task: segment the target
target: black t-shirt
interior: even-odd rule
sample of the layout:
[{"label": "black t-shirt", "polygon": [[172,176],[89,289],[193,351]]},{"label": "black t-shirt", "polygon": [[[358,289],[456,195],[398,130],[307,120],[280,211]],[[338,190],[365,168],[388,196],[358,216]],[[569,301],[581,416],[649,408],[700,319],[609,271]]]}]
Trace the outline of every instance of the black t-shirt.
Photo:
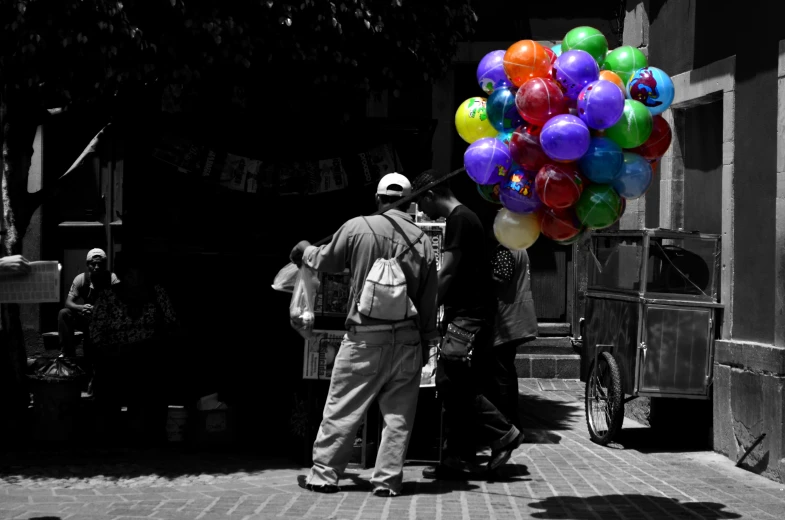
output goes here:
[{"label": "black t-shirt", "polygon": [[492,296],[491,277],[485,243],[485,234],[482,224],[476,214],[465,206],[459,205],[447,216],[444,244],[444,251],[460,251],[460,258],[455,275],[444,298],[445,319],[450,320],[456,317],[487,318],[491,308]]}]

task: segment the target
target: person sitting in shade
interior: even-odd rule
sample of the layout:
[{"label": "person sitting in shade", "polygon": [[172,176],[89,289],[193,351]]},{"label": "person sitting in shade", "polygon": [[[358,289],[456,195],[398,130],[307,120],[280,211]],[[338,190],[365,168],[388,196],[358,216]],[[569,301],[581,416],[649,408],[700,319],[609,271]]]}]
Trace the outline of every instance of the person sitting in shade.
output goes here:
[{"label": "person sitting in shade", "polygon": [[65,306],[58,314],[58,326],[59,342],[61,353],[66,356],[75,356],[74,335],[76,329],[88,334],[94,304],[99,294],[120,281],[116,275],[107,271],[107,255],[102,249],[94,248],[87,253],[86,262],[87,270],[77,275],[74,279],[65,302]]}]

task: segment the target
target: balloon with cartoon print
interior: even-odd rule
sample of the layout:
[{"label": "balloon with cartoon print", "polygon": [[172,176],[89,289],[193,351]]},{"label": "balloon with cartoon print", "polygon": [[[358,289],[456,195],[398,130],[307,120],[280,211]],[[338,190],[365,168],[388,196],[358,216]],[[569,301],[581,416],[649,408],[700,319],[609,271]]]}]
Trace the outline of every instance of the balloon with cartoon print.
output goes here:
[{"label": "balloon with cartoon print", "polygon": [[486,137],[495,137],[498,132],[490,122],[487,116],[486,99],[481,97],[473,97],[466,100],[460,105],[455,114],[455,127],[460,137],[469,144]]},{"label": "balloon with cartoon print", "polygon": [[536,173],[527,171],[523,169],[518,169],[511,172],[506,179],[500,186],[500,200],[503,206],[509,210],[516,213],[531,213],[536,211],[543,205],[535,189],[535,179]]},{"label": "balloon with cartoon print", "polygon": [[643,67],[635,72],[631,77],[627,85],[627,94],[629,98],[640,102],[647,107],[653,116],[660,114],[670,107],[675,95],[674,85],[671,79],[665,72],[658,68],[654,67]]},{"label": "balloon with cartoon print", "polygon": [[479,185],[495,184],[503,180],[506,176],[512,163],[508,148],[500,141],[494,137],[478,139],[468,147],[464,154],[464,166],[468,175]]},{"label": "balloon with cartoon print", "polygon": [[513,85],[505,73],[503,60],[506,50],[496,50],[488,53],[479,62],[476,73],[477,80],[480,87],[483,91],[490,95],[497,89],[502,88],[507,88]]}]

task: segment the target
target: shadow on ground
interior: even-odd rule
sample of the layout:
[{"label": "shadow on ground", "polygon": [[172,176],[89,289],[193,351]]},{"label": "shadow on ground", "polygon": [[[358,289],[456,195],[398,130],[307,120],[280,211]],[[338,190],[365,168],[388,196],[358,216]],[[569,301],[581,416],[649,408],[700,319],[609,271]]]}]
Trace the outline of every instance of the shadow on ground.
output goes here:
[{"label": "shadow on ground", "polygon": [[660,453],[671,453],[704,451],[712,450],[708,432],[685,429],[676,430],[656,427],[634,428],[621,428],[609,446],[611,448],[634,450],[645,454]]},{"label": "shadow on ground", "polygon": [[564,496],[546,498],[541,501],[529,504],[529,506],[543,511],[533,512],[531,517],[545,519],[578,520],[588,520],[622,518],[658,517],[718,519],[723,518],[742,518],[738,514],[723,510],[726,506],[720,503],[708,502],[683,502],[666,497],[629,494],[584,497]]},{"label": "shadow on ground", "polygon": [[520,394],[518,402],[519,412],[524,429],[541,430],[552,431],[550,430],[563,431],[573,428],[575,423],[583,420],[583,411],[581,403],[554,399],[549,399],[547,395],[533,394]]}]

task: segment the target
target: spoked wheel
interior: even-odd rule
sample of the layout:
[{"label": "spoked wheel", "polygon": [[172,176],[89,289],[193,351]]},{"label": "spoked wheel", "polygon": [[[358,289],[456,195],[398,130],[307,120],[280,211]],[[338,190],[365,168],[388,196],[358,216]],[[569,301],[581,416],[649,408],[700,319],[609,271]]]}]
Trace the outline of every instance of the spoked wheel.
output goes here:
[{"label": "spoked wheel", "polygon": [[607,445],[622,426],[624,415],[624,396],[622,392],[621,375],[617,362],[610,352],[602,352],[597,358],[590,371],[585,390],[585,409],[588,429],[592,440],[601,445]]}]

